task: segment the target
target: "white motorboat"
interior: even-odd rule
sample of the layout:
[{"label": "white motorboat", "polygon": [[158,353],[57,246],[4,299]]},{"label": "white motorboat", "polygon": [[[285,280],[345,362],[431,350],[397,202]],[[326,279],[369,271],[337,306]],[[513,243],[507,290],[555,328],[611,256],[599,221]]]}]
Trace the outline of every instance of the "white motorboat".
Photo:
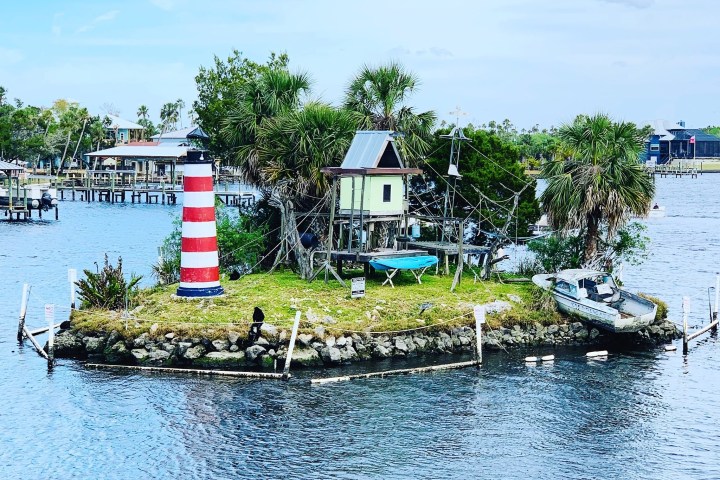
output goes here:
[{"label": "white motorboat", "polygon": [[618,287],[609,273],[585,269],[567,269],[554,274],[540,274],[533,276],[532,281],[538,286],[551,292],[558,305],[559,310],[568,314],[575,315],[596,326],[615,333],[636,332],[648,326],[654,321],[657,305],[650,301]]}]

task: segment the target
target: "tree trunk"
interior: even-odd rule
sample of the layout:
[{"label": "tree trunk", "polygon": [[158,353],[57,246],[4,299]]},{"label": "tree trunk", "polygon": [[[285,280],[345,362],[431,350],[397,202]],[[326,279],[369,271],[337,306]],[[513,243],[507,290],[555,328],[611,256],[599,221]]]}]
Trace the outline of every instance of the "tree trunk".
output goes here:
[{"label": "tree trunk", "polygon": [[300,237],[297,226],[296,216],[294,206],[292,200],[284,198],[274,191],[270,198],[270,203],[281,210],[281,215],[283,218],[284,228],[284,236],[288,250],[294,253],[296,262],[300,273],[301,279],[307,279],[313,274],[309,262],[309,253],[301,244]]},{"label": "tree trunk", "polygon": [[599,237],[599,220],[597,216],[590,213],[587,217],[587,229],[585,239],[585,247],[583,265],[589,268],[595,266],[598,260],[597,256],[597,248]]}]

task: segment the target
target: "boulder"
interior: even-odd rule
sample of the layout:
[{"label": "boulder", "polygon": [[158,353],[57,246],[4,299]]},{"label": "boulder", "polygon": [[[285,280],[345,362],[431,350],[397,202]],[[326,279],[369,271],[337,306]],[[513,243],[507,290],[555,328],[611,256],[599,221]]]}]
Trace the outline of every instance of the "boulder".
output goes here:
[{"label": "boulder", "polygon": [[70,331],[66,330],[61,332],[55,336],[54,351],[56,357],[61,358],[85,358],[86,356],[85,346],[80,338]]},{"label": "boulder", "polygon": [[169,341],[173,340],[175,338],[176,334],[174,332],[170,332],[170,333],[165,334],[165,338]]},{"label": "boulder", "polygon": [[112,345],[113,346],[106,347],[103,353],[106,361],[110,363],[120,363],[126,361],[130,355],[123,341],[119,341]]},{"label": "boulder", "polygon": [[105,348],[106,344],[105,345],[106,339],[102,336],[100,337],[84,337],[82,341],[88,354],[95,354],[102,353]]},{"label": "boulder", "polygon": [[336,344],[336,338],[333,336],[328,336],[325,340],[326,345],[329,347],[334,347]]},{"label": "boulder", "polygon": [[180,342],[177,344],[177,348],[176,352],[178,356],[183,357],[184,357],[187,351],[193,345],[189,342]]},{"label": "boulder", "polygon": [[144,347],[145,345],[148,341],[148,333],[144,333],[134,339],[133,342],[133,346],[136,348]]},{"label": "boulder", "polygon": [[339,363],[342,359],[342,357],[339,348],[327,346],[320,350],[320,355],[325,363]]},{"label": "boulder", "polygon": [[309,334],[298,334],[297,339],[300,343],[301,345],[306,346],[310,346],[311,342],[312,342],[313,336]]},{"label": "boulder", "polygon": [[304,347],[294,349],[292,358],[291,362],[291,366],[309,367],[322,365],[322,360],[320,356],[317,351],[311,348]]},{"label": "boulder", "polygon": [[267,337],[274,338],[278,336],[278,331],[277,327],[270,324],[264,323],[261,326],[260,331],[265,334],[266,334]]},{"label": "boulder", "polygon": [[246,357],[245,352],[241,351],[236,352],[224,351],[208,352],[205,356],[193,360],[193,366],[199,367],[214,368],[241,367],[246,364]]},{"label": "boulder", "polygon": [[229,351],[232,352],[236,352],[240,350],[240,347],[237,345],[233,344],[229,347]]},{"label": "boulder", "polygon": [[230,331],[227,336],[228,340],[231,345],[236,345],[241,337],[240,333],[234,331]]},{"label": "boulder", "polygon": [[186,359],[193,360],[197,359],[201,357],[205,354],[207,350],[203,345],[200,344],[193,347],[187,349],[182,356]]},{"label": "boulder", "polygon": [[263,346],[259,345],[254,345],[245,350],[245,357],[248,362],[254,362],[259,356],[267,351]]},{"label": "boulder", "polygon": [[263,347],[266,349],[270,346],[270,342],[265,338],[263,337],[259,337],[255,343],[255,344]]},{"label": "boulder", "polygon": [[315,337],[319,339],[320,340],[324,340],[325,336],[325,328],[322,326],[317,326],[313,331]]},{"label": "boulder", "polygon": [[149,352],[147,357],[144,363],[147,364],[159,366],[169,365],[171,363],[169,359],[171,355],[168,351],[158,349],[153,351]]},{"label": "boulder", "polygon": [[141,364],[145,363],[146,359],[148,358],[149,352],[143,348],[136,348],[138,349],[133,349],[131,350],[131,354],[135,359],[136,362]]},{"label": "boulder", "polygon": [[212,341],[213,348],[218,351],[224,351],[228,350],[230,343],[228,339],[218,339]]},{"label": "boulder", "polygon": [[341,357],[341,361],[345,362],[354,360],[358,358],[358,355],[356,351],[352,346],[346,344],[345,348],[341,349],[340,351]]},{"label": "boulder", "polygon": [[404,337],[396,337],[394,343],[394,347],[399,351],[405,353],[407,353],[409,349]]},{"label": "boulder", "polygon": [[391,356],[391,353],[387,348],[382,345],[377,345],[373,350],[373,354],[375,357],[382,358],[387,358]]}]

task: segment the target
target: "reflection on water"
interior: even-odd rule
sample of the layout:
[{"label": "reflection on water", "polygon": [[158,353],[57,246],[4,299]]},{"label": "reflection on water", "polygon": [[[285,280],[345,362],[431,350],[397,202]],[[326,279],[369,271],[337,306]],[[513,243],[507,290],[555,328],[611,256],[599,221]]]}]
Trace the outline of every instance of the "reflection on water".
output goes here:
[{"label": "reflection on water", "polygon": [[[105,205],[65,202],[61,204],[61,220],[16,224],[0,223],[5,248],[0,254],[0,271],[7,284],[0,297],[4,320],[0,325],[0,381],[7,399],[0,413],[2,428],[0,466],[4,478],[198,478],[467,478],[720,478],[715,421],[720,380],[717,341],[708,338],[694,345],[686,361],[679,353],[618,351],[605,360],[585,360],[582,349],[557,349],[555,363],[527,366],[521,361],[527,352],[486,353],[483,368],[313,386],[306,379],[320,372],[301,372],[289,383],[86,370],[77,362],[61,360],[50,374],[41,359],[28,347],[19,348],[14,341],[22,282],[34,284],[27,321],[32,327],[42,322],[43,303],[68,304],[67,268],[91,268],[107,251],[111,258],[122,255],[126,270],[148,275],[160,241],[169,232],[180,207],[136,205]],[[667,298],[676,320],[683,295],[692,297],[691,323],[701,324],[707,317],[707,287],[713,283],[720,251],[720,207],[713,202],[711,193],[720,176],[706,175],[697,179],[658,179],[658,202],[666,207],[667,218],[647,220],[653,258],[642,266],[626,269],[624,282],[632,289]],[[341,374],[368,367],[357,365],[336,370]],[[397,362],[387,362],[377,367],[397,366]]]}]

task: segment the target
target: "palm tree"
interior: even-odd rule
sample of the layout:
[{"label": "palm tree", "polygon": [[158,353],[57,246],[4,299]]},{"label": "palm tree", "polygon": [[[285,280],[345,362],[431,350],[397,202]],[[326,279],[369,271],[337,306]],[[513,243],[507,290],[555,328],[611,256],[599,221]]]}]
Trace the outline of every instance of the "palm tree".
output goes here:
[{"label": "palm tree", "polygon": [[[331,166],[339,166],[352,140],[360,119],[357,113],[312,101],[301,110],[288,112],[263,121],[257,131],[257,169],[261,186],[269,192],[270,204],[280,209],[282,228],[281,242],[285,239],[294,253],[300,270],[301,278],[308,278],[312,273],[312,267],[308,260],[308,253],[301,243],[295,213],[296,207],[303,205],[307,211],[327,190],[327,180],[320,168]],[[281,258],[281,249],[275,263]]]},{"label": "palm tree", "polygon": [[180,122],[180,123],[181,129],[183,125],[182,122],[182,109],[186,106],[185,103],[182,99],[177,99],[179,100],[176,100],[175,104],[177,111],[177,118]]},{"label": "palm tree", "polygon": [[613,122],[605,113],[592,116],[579,116],[573,123],[562,125],[558,131],[560,147],[556,160],[548,161],[543,165],[542,176],[549,182],[540,199],[552,227],[564,233],[578,229],[584,237],[584,264],[595,267],[601,256],[597,252],[603,229],[607,238],[611,238],[628,222],[631,215],[647,216],[654,193],[654,185],[639,162],[639,157],[644,141],[643,132],[630,122]]},{"label": "palm tree", "polygon": [[162,127],[161,134],[170,131],[171,126],[174,130],[177,124],[178,118],[178,107],[177,103],[173,102],[167,102],[161,107],[160,116]]},{"label": "palm tree", "polygon": [[137,116],[142,119],[147,119],[147,118],[149,114],[149,110],[147,106],[145,105],[140,105],[138,108],[137,112]]},{"label": "palm tree", "polygon": [[402,132],[406,135],[399,143],[407,158],[418,158],[429,150],[429,141],[436,118],[435,112],[430,111],[416,114],[412,108],[404,103],[419,85],[419,81],[415,75],[406,71],[401,65],[393,63],[375,68],[365,65],[347,87],[344,104],[345,108],[360,113],[364,118],[362,127],[377,130],[390,130]]},{"label": "palm tree", "polygon": [[240,172],[245,182],[249,184],[259,186],[262,181],[257,165],[258,160],[257,141],[258,130],[264,122],[272,118],[298,109],[302,95],[310,90],[310,82],[308,76],[302,73],[293,74],[283,69],[266,70],[257,77],[246,82],[239,91],[236,107],[230,111],[222,126],[221,133],[234,152],[234,163],[240,167]]}]

